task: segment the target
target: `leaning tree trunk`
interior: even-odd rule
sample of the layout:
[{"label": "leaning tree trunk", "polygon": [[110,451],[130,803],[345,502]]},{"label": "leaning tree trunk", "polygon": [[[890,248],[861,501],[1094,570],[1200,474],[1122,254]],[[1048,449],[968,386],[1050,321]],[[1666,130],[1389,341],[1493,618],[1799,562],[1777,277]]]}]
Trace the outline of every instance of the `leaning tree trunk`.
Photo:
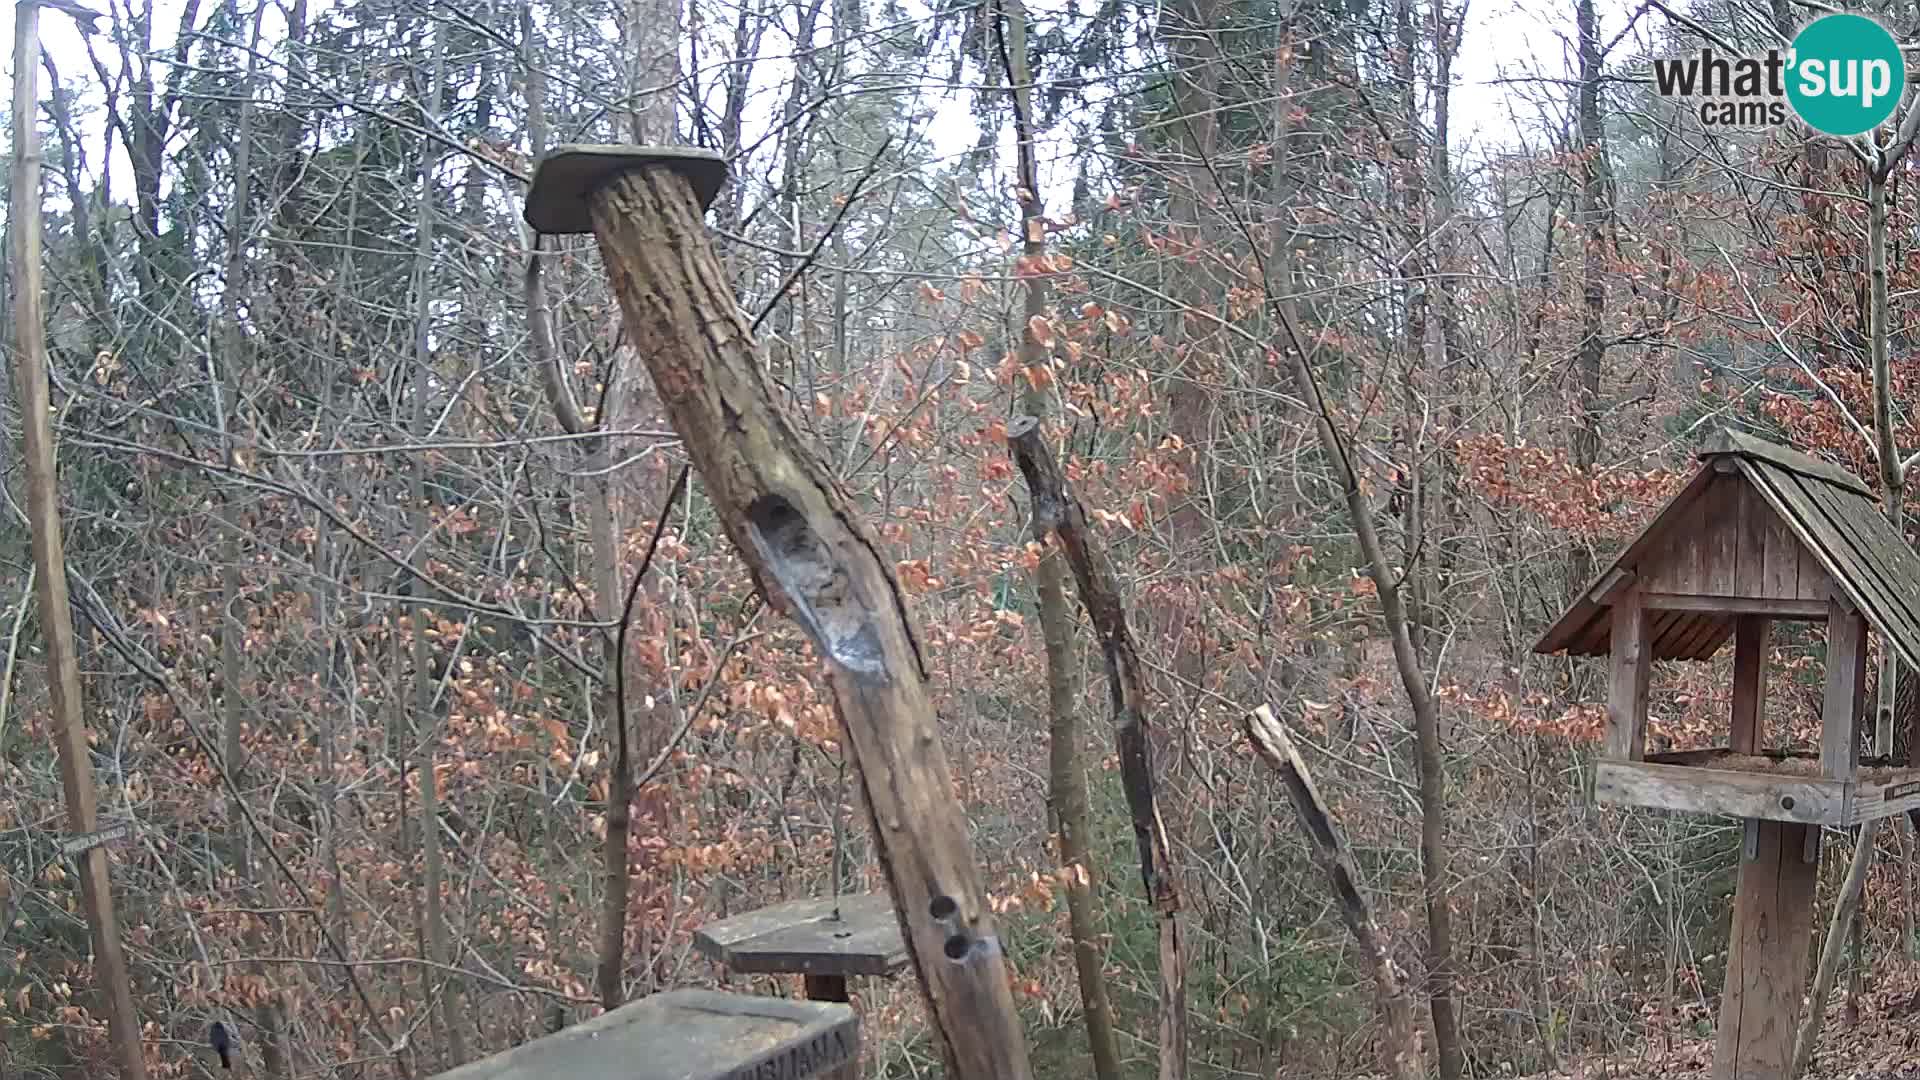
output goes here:
[{"label": "leaning tree trunk", "polygon": [[776,401],[748,325],[700,223],[701,203],[691,182],[662,163],[637,163],[598,186],[590,201],[592,225],[634,352],[646,362],[658,394],[700,476],[717,518],[763,594],[797,621],[824,663],[871,816],[874,842],[950,1080],[1029,1080],[1032,1074],[1006,967],[937,727],[919,646],[896,578],[873,533]]}]

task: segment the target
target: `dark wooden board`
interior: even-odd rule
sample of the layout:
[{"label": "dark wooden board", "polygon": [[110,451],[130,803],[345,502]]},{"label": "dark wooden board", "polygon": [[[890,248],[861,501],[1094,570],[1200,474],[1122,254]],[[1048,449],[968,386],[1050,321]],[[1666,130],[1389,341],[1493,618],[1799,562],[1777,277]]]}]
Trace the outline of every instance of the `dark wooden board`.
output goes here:
[{"label": "dark wooden board", "polygon": [[740,974],[804,973],[813,975],[888,976],[906,965],[908,958],[891,900],[884,894],[866,893],[840,897],[840,921],[831,918],[836,903],[831,899],[795,901],[749,912],[707,925],[695,933],[695,946],[704,954]]},{"label": "dark wooden board", "polygon": [[571,1080],[754,1080],[765,1075],[791,1080],[829,1076],[832,1070],[858,1058],[858,1021],[849,1005],[738,995],[709,990],[679,990],[642,999],[577,1025],[439,1075],[437,1080],[546,1080],[562,1076]]}]

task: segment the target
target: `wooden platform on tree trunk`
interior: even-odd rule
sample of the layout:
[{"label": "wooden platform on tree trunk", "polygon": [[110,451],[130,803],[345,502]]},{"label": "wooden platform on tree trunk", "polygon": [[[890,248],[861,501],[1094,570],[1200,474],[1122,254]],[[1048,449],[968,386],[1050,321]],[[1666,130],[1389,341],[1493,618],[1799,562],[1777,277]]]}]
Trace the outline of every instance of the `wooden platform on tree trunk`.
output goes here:
[{"label": "wooden platform on tree trunk", "polygon": [[1724,747],[1705,750],[1650,754],[1642,761],[1602,761],[1596,765],[1595,796],[1600,803],[1809,824],[1845,826],[1903,813],[1920,806],[1920,769],[1873,762],[1862,763],[1852,781],[1822,777],[1817,755],[1797,753],[1737,754]]},{"label": "wooden platform on tree trunk", "polygon": [[891,899],[886,893],[862,893],[827,899],[793,901],[738,915],[702,927],[694,936],[695,948],[738,974],[804,974],[818,976],[891,976],[909,961]]},{"label": "wooden platform on tree trunk", "polygon": [[858,1058],[858,1022],[850,1005],[748,996],[709,990],[682,990],[653,995],[569,1028],[439,1075],[435,1080],[545,1080],[551,1076],[577,1080],[752,1080],[761,1076],[798,1080],[835,1076],[833,1071]]}]

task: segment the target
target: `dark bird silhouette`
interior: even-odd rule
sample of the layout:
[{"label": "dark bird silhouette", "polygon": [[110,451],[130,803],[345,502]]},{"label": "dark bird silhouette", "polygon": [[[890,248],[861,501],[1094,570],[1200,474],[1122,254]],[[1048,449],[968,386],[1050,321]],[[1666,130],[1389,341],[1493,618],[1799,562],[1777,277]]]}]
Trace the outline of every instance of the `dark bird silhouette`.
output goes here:
[{"label": "dark bird silhouette", "polygon": [[220,1022],[216,1021],[212,1024],[209,1034],[209,1042],[212,1048],[218,1054],[223,1069],[231,1069],[231,1061],[230,1054],[232,1043],[227,1028]]}]

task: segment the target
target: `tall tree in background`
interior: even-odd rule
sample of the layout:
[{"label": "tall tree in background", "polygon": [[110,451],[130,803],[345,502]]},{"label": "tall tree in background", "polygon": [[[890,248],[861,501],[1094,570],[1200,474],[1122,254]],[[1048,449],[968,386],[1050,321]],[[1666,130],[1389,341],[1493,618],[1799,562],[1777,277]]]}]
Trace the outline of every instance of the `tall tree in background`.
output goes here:
[{"label": "tall tree in background", "polygon": [[[1094,897],[1095,866],[1092,855],[1092,830],[1083,764],[1072,640],[1075,620],[1066,592],[1067,574],[1064,557],[1037,513],[1034,540],[1044,547],[1033,574],[1047,677],[1050,815],[1058,836],[1058,864],[1064,876],[1070,939],[1094,1076],[1099,1080],[1119,1080],[1121,1072]],[[1021,243],[1014,277],[1023,282],[1019,356],[1023,372],[1022,413],[1044,421],[1052,411],[1047,391],[1055,365],[1048,344],[1053,338],[1049,309],[1052,257],[1046,246],[1048,223],[1042,204],[1028,39],[1029,21],[1023,0],[997,0],[996,30],[1010,95],[1016,147],[1015,177]]]}]

